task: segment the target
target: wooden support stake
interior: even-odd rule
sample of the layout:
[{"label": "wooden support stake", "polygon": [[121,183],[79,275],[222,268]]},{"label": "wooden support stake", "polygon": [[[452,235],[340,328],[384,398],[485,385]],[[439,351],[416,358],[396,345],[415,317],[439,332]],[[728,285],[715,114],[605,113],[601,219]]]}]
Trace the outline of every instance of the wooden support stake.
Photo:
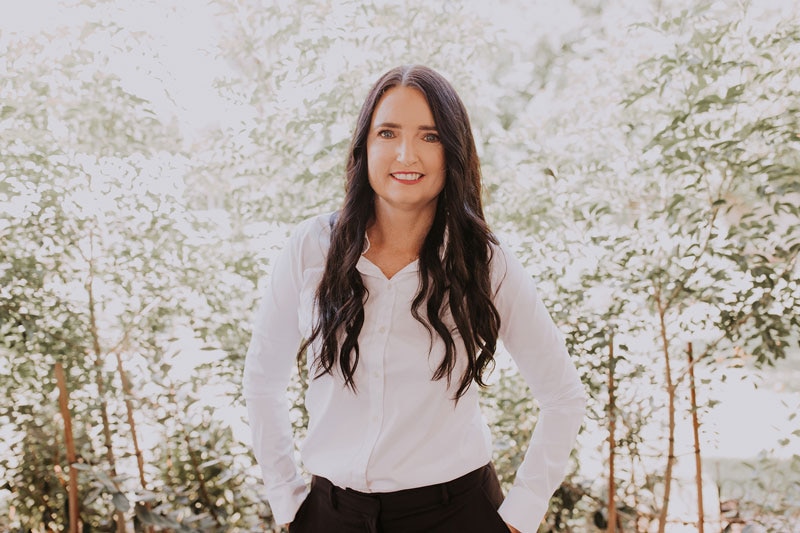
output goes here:
[{"label": "wooden support stake", "polygon": [[[127,418],[131,433],[133,445],[139,473],[139,478],[142,489],[146,491],[148,489],[145,476],[143,454],[138,441],[138,436],[134,418],[133,404],[131,400],[132,390],[131,386],[126,374],[120,352],[117,350],[116,355],[118,372],[121,380],[125,399],[124,401],[126,408]],[[152,526],[144,527],[145,533],[153,533],[154,530]],[[151,511],[151,505],[149,501],[145,501],[144,505],[147,510]]]},{"label": "wooden support stake", "polygon": [[[103,373],[105,355],[100,345],[100,338],[96,315],[96,303],[93,290],[93,283],[95,274],[94,259],[94,233],[91,229],[89,233],[90,255],[88,260],[89,276],[86,283],[89,311],[89,323],[95,357],[96,381],[104,441],[106,449],[106,456],[109,464],[109,468],[112,479],[117,477],[116,463],[113,448],[112,434],[108,412]],[[114,513],[117,533],[127,533],[124,512],[115,509]]]},{"label": "wooden support stake", "polygon": [[702,466],[699,435],[699,425],[697,407],[694,370],[693,347],[691,341],[688,345],[688,369],[690,388],[690,395],[692,420],[694,443],[694,449],[696,472],[697,500],[698,506],[698,533],[704,533],[704,510],[703,497],[702,474]]},{"label": "wooden support stake", "polygon": [[68,393],[62,364],[58,361],[55,365],[55,374],[59,391],[59,404],[60,410],[64,423],[66,450],[67,459],[69,466],[68,502],[69,516],[69,533],[79,533],[79,520],[77,470],[72,465],[76,463],[77,459],[72,429],[71,416],[69,410]]},{"label": "wooden support stake", "polygon": [[664,494],[661,508],[659,512],[659,517],[657,533],[666,533],[666,529],[670,499],[674,464],[676,459],[675,452],[675,435],[676,431],[675,410],[676,385],[674,384],[671,369],[670,353],[665,316],[667,312],[667,307],[662,299],[658,284],[655,288],[655,300],[658,310],[660,330],[665,368],[666,390],[668,394],[668,440],[667,463],[664,475]]}]

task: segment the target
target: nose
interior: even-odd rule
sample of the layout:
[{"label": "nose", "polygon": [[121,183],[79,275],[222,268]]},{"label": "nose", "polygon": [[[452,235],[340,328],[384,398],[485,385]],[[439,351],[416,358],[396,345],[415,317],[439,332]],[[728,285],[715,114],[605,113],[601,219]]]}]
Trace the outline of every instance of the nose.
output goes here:
[{"label": "nose", "polygon": [[402,138],[398,144],[397,151],[397,161],[407,166],[417,162],[416,150],[415,152],[413,139],[406,138]]}]

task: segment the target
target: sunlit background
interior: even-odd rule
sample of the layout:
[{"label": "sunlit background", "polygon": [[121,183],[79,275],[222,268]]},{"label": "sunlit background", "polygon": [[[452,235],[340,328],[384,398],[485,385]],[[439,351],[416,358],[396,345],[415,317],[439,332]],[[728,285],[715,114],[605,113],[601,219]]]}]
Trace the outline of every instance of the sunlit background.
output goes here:
[{"label": "sunlit background", "polygon": [[[355,115],[371,83],[388,68],[403,63],[428,63],[452,80],[470,112],[484,171],[486,211],[493,228],[523,258],[566,337],[591,396],[590,412],[568,475],[540,531],[605,531],[612,505],[624,531],[800,531],[800,354],[798,350],[800,211],[800,11],[793,1],[712,2],[599,0],[462,2],[402,1],[116,1],[0,3],[0,383],[5,392],[0,419],[0,531],[68,531],[69,472],[76,471],[80,520],[95,531],[276,531],[252,460],[238,387],[252,310],[273,258],[294,222],[337,207],[342,197],[342,166]],[[507,485],[524,452],[537,409],[503,353],[483,401],[495,432],[498,471]],[[71,470],[54,368],[64,367],[78,465]],[[301,380],[294,380],[288,394],[298,435],[305,424]],[[609,414],[614,414],[614,504],[609,506]],[[695,456],[701,456],[704,518],[699,520]],[[675,435],[674,463],[668,465],[669,434]],[[689,369],[693,370],[697,401],[691,401]],[[614,378],[615,405],[609,405],[609,376]],[[698,442],[693,437],[692,411],[698,413]],[[670,395],[674,401],[675,426],[669,429]],[[671,484],[669,504],[663,491],[668,476]],[[689,345],[698,362],[688,365]]]}]

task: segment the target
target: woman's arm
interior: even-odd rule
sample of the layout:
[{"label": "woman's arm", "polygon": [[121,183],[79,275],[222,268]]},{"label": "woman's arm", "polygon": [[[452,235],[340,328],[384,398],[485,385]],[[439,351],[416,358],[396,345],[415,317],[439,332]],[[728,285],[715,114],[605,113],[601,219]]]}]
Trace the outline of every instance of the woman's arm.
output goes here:
[{"label": "woman's arm", "polygon": [[506,247],[496,250],[494,269],[500,269],[500,284],[494,301],[501,316],[500,337],[514,360],[540,407],[538,419],[525,457],[517,472],[514,483],[499,510],[504,519],[526,533],[535,533],[547,510],[550,497],[563,479],[570,454],[585,413],[585,391],[576,369],[567,352],[564,340],[539,297],[533,279],[517,259]]},{"label": "woman's arm", "polygon": [[297,229],[276,261],[261,300],[253,325],[252,339],[245,359],[243,389],[253,441],[253,450],[262,472],[267,496],[276,524],[291,522],[308,491],[295,459],[295,447],[286,393],[301,338],[298,322],[298,307],[302,276],[299,265],[301,254],[301,236]]}]

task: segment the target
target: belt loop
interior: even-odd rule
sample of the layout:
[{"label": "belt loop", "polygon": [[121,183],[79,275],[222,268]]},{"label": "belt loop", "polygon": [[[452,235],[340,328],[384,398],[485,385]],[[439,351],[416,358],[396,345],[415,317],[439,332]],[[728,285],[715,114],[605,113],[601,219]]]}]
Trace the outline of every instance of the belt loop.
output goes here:
[{"label": "belt loop", "polygon": [[449,502],[449,494],[447,488],[447,484],[445,483],[440,484],[440,485],[442,497],[442,503],[446,506]]}]

